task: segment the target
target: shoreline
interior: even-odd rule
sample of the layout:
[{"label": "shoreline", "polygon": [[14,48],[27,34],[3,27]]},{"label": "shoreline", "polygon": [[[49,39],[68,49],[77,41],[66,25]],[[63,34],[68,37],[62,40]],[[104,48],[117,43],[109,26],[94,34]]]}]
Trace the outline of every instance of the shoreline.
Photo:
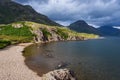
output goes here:
[{"label": "shoreline", "polygon": [[9,46],[4,49],[1,49],[0,52],[0,80],[41,80],[41,77],[37,75],[38,74],[34,72],[26,66],[24,62],[25,58],[22,54],[22,52],[24,49],[26,47],[32,44],[33,43],[20,43],[22,44],[13,45]]},{"label": "shoreline", "polygon": [[[1,64],[0,71],[0,80],[43,80],[41,79],[43,78],[38,75],[37,74],[37,73],[32,70],[28,68],[24,61],[25,60],[25,56],[24,58],[22,51],[24,51],[24,49],[28,46],[32,44],[35,44],[33,43],[21,43],[19,44],[12,45],[5,47],[7,48],[1,49],[0,50],[0,66]],[[85,40],[66,40],[69,41],[87,41]],[[48,42],[44,42],[44,43],[56,42],[60,42],[58,41],[52,41]],[[39,43],[43,43],[43,42],[39,42]],[[99,39],[101,38],[96,38]]]}]

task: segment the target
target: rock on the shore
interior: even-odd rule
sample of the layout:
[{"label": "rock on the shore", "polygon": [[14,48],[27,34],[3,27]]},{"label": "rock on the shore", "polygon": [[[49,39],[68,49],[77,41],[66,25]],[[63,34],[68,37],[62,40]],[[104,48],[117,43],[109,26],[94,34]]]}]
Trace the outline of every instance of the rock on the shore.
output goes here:
[{"label": "rock on the shore", "polygon": [[61,69],[57,70],[51,71],[46,74],[43,75],[42,80],[76,80],[71,72],[72,71],[70,71],[67,69]]}]

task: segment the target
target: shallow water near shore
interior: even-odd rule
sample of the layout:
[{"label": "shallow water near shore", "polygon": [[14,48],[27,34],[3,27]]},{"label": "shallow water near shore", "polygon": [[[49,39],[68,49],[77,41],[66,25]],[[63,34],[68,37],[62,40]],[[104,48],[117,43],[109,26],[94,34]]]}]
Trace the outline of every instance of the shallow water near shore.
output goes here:
[{"label": "shallow water near shore", "polygon": [[78,79],[79,80],[120,80],[120,42],[120,38],[112,37],[108,37],[110,38],[99,39],[94,40],[78,41],[74,41],[58,42],[54,42],[43,44],[35,44],[28,46],[25,50],[23,55],[26,57],[25,62],[27,66],[31,69],[36,72],[41,76],[41,75],[46,73],[52,70],[60,68],[67,68],[74,71],[75,74]]}]

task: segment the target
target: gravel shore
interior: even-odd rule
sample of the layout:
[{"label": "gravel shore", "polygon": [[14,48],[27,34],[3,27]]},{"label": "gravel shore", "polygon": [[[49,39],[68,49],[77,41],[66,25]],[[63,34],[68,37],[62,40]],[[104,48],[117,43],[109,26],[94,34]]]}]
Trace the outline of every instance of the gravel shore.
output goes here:
[{"label": "gravel shore", "polygon": [[22,44],[11,46],[8,48],[1,50],[0,51],[0,80],[41,80],[41,79],[36,73],[31,70],[25,65],[24,60],[25,59],[22,55],[21,51],[23,51],[23,49],[27,46],[31,44],[29,43],[25,43],[23,44]]}]

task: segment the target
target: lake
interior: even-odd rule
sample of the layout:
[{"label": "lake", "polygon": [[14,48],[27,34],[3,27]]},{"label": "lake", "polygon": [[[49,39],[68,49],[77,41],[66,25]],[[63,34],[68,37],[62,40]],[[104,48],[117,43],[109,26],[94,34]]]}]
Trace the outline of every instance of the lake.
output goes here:
[{"label": "lake", "polygon": [[[109,38],[91,40],[81,41],[70,41],[58,42],[54,42],[43,44],[35,44],[28,46],[30,47],[25,48],[24,54],[22,54],[26,57],[25,62],[27,66],[31,69],[36,72],[41,76],[43,74],[48,72],[49,71],[59,68],[67,68],[73,71],[78,79],[79,80],[120,80],[120,42],[120,38],[114,37],[107,37]],[[57,66],[61,64],[63,64],[61,67]]]}]

